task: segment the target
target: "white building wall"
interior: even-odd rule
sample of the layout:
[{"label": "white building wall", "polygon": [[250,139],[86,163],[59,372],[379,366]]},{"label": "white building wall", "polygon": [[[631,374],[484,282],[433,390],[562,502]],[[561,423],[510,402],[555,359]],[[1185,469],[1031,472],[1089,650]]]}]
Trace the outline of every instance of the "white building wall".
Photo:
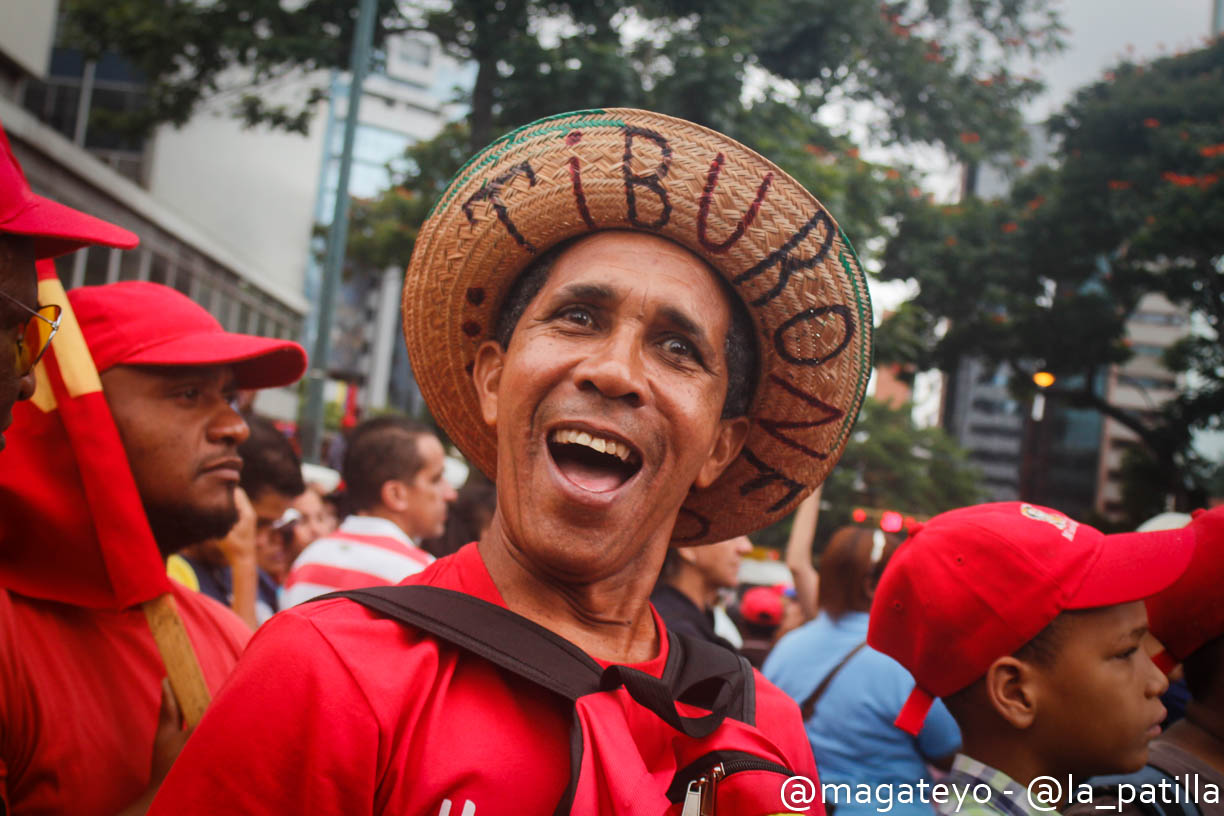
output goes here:
[{"label": "white building wall", "polygon": [[41,78],[45,76],[55,28],[57,5],[49,0],[3,0],[0,4],[0,51],[31,75]]},{"label": "white building wall", "polygon": [[[323,150],[325,104],[320,104],[308,135],[244,128],[226,112],[208,112],[196,116],[181,129],[162,127],[155,136],[146,169],[149,192],[257,266],[268,278],[287,290],[302,294]],[[302,88],[310,81],[326,83],[326,75],[303,79]]]}]

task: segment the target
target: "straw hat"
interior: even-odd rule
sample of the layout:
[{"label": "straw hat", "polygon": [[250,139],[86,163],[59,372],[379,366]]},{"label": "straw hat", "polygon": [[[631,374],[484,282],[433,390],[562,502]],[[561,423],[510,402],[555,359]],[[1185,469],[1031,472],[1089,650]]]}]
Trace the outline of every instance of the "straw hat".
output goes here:
[{"label": "straw hat", "polygon": [[824,480],[840,455],[862,402],[871,367],[871,308],[864,272],[848,240],[817,199],[765,158],[726,136],[690,122],[642,110],[608,109],[573,112],[542,119],[503,136],[469,160],[447,187],[418,235],[404,286],[404,331],[413,369],[434,418],[469,459],[491,477],[496,472],[496,433],[484,423],[470,375],[476,350],[493,333],[502,302],[515,278],[532,260],[565,239],[600,229],[630,229],[658,234],[688,248],[715,268],[742,298],[756,326],[760,366],[749,417],[751,425],[742,453],[712,486],[691,492],[677,519],[674,540],[686,544],[719,541],[761,528],[782,517]]}]

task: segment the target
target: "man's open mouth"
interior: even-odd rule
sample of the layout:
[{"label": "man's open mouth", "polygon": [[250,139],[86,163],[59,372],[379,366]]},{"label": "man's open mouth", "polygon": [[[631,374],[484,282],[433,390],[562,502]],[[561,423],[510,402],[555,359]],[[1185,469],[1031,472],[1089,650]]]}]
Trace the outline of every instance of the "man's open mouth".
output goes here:
[{"label": "man's open mouth", "polygon": [[560,472],[569,480],[578,486],[590,492],[603,493],[612,491],[623,485],[637,473],[642,463],[641,456],[624,442],[574,429],[557,429],[549,434],[548,449]]}]

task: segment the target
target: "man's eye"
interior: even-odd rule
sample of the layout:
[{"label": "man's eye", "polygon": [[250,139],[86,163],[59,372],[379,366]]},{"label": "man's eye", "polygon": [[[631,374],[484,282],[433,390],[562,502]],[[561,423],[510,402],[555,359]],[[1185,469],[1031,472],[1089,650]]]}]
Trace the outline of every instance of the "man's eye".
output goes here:
[{"label": "man's eye", "polygon": [[588,308],[577,306],[565,308],[559,315],[560,317],[568,322],[585,327],[593,326],[594,318]]},{"label": "man's eye", "polygon": [[1131,658],[1138,651],[1138,647],[1132,647],[1120,653],[1115,656],[1121,659],[1126,660]]},{"label": "man's eye", "polygon": [[669,354],[680,357],[693,358],[697,357],[695,347],[686,340],[675,337],[669,337],[663,343],[663,347]]},{"label": "man's eye", "polygon": [[201,395],[201,391],[197,388],[182,388],[175,394],[179,397],[188,400],[197,400]]}]

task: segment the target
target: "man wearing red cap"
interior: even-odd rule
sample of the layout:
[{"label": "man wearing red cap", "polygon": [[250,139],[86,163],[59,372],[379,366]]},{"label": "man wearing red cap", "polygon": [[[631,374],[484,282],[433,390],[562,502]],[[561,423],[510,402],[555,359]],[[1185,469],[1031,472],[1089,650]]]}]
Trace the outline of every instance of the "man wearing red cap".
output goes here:
[{"label": "man wearing red cap", "polygon": [[[0,798],[10,813],[110,814],[143,811],[184,740],[172,697],[162,689],[170,662],[137,603],[168,592],[181,618],[188,651],[209,690],[216,691],[231,671],[250,634],[235,614],[207,597],[167,583],[161,557],[192,543],[226,534],[236,521],[235,492],[243,462],[236,451],[249,430],[233,405],[238,389],[286,385],[301,377],[307,360],[296,343],[226,332],[205,310],[171,288],[151,283],[133,282],[72,290],[64,304],[65,331],[48,359],[54,386],[35,400],[9,436],[12,461],[31,464],[21,474],[0,471],[0,578],[7,590],[0,602]],[[81,410],[78,401],[102,396],[102,410],[93,414],[93,436],[65,439],[49,418]],[[102,483],[89,474],[105,473]]]},{"label": "man wearing red cap", "polygon": [[[899,661],[914,676],[916,687],[897,718],[897,726],[916,734],[936,696],[943,699],[962,731],[963,747],[947,780],[958,791],[973,791],[968,797],[935,799],[937,812],[1008,816],[1048,812],[1066,803],[1066,778],[1135,771],[1143,765],[1166,712],[1158,697],[1168,687],[1164,676],[1140,646],[1148,627],[1143,600],[1170,586],[1184,572],[1195,547],[1192,532],[1185,530],[1107,536],[1052,509],[1010,501],[970,507],[937,515],[898,549],[876,589],[868,632],[867,644]],[[1062,789],[1039,783],[1052,777]]]},{"label": "man wearing red cap", "polygon": [[33,368],[58,326],[60,308],[54,305],[40,306],[37,290],[35,261],[65,254],[94,243],[128,250],[138,243],[137,237],[128,231],[34,194],[13,154],[6,134],[0,125],[0,332],[16,345],[13,353],[0,354],[0,450],[4,444],[3,432],[10,426],[14,402],[32,397],[35,386]]},{"label": "man wearing red cap", "polygon": [[1094,798],[1090,801],[1080,800],[1067,812],[1076,816],[1105,810],[1129,814],[1185,814],[1224,816],[1224,615],[1224,507],[1197,512],[1189,526],[1195,533],[1196,547],[1190,565],[1176,583],[1146,601],[1151,633],[1165,649],[1152,659],[1166,671],[1182,664],[1190,696],[1184,718],[1174,723],[1165,733],[1152,742],[1147,766],[1134,775],[1092,779]]}]

